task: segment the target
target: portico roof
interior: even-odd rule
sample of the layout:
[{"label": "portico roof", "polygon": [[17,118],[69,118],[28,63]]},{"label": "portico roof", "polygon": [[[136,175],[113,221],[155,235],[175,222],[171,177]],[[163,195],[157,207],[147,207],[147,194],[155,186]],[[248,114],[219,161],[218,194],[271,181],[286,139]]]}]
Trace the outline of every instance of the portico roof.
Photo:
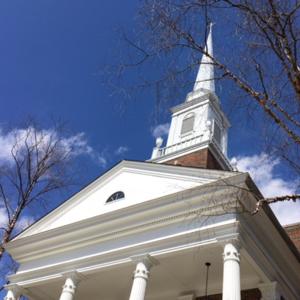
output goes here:
[{"label": "portico roof", "polygon": [[[169,165],[146,162],[132,161],[124,160],[119,163],[92,182],[61,205],[28,228],[13,239],[16,240],[38,233],[70,224],[99,215],[106,214],[120,209],[129,206],[170,194],[219,180],[223,178],[227,178],[242,173],[236,172],[222,171]],[[106,204],[106,200],[110,195],[122,189],[125,193],[125,198],[121,201]]]}]

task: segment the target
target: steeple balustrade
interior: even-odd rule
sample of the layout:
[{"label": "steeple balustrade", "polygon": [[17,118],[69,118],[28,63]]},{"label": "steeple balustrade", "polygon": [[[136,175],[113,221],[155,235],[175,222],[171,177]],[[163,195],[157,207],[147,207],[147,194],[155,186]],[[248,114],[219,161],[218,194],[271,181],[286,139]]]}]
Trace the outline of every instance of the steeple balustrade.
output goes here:
[{"label": "steeple balustrade", "polygon": [[176,152],[186,148],[194,146],[201,143],[205,141],[207,141],[207,139],[205,139],[203,134],[195,136],[193,136],[190,138],[185,139],[178,143],[174,144],[170,146],[164,147],[159,149],[158,153],[158,157],[170,154],[174,152]]}]

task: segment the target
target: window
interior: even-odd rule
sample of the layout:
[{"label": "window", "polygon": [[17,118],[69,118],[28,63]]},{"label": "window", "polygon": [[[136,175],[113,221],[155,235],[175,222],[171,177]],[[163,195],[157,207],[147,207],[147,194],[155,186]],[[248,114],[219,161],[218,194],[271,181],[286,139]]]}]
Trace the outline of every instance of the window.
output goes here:
[{"label": "window", "polygon": [[213,132],[214,130],[213,134],[214,138],[221,147],[221,130],[217,123],[215,121],[214,123],[214,128]]},{"label": "window", "polygon": [[185,116],[182,122],[181,133],[181,135],[183,135],[192,131],[193,131],[194,125],[194,121],[195,117],[194,114],[187,114],[189,115]]},{"label": "window", "polygon": [[120,191],[119,191],[117,192],[116,192],[109,197],[106,201],[106,203],[109,203],[120,199],[125,198],[125,196],[124,192]]}]

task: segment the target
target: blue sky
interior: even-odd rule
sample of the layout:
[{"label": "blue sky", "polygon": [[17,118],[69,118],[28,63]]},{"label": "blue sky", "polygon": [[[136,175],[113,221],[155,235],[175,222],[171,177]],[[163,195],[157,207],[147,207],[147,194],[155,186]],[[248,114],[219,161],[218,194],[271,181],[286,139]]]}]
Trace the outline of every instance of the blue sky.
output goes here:
[{"label": "blue sky", "polygon": [[131,1],[129,6],[128,1],[60,1],[47,0],[43,1],[1,1],[0,7],[0,101],[2,109],[0,111],[0,125],[13,127],[18,125],[29,116],[36,118],[46,127],[51,125],[51,118],[60,119],[67,122],[67,127],[75,134],[83,132],[90,146],[105,160],[105,164],[84,156],[85,166],[76,187],[66,194],[73,192],[118,161],[124,158],[143,160],[150,156],[153,143],[150,130],[152,125],[151,114],[152,107],[150,97],[141,101],[124,103],[125,99],[111,98],[111,89],[104,85],[102,71],[104,66],[117,63],[118,57],[119,35],[117,31],[121,28],[131,28],[138,2]]},{"label": "blue sky", "polygon": [[[29,116],[39,119],[45,128],[49,128],[51,118],[60,119],[66,122],[74,135],[82,133],[86,144],[92,150],[94,155],[84,155],[80,158],[86,164],[81,169],[78,184],[56,200],[53,206],[122,159],[146,160],[150,157],[154,143],[153,128],[171,121],[166,113],[155,119],[155,100],[152,93],[143,93],[134,100],[128,100],[123,96],[111,97],[112,90],[103,83],[103,66],[118,64],[119,55],[122,50],[118,30],[122,28],[129,33],[135,28],[135,15],[140,1],[102,0],[46,0],[40,1],[26,0],[0,1],[0,139],[2,150],[8,134],[4,130],[7,126],[16,127]],[[243,111],[235,111],[228,103],[228,93],[217,86],[223,107],[232,123],[229,139],[229,155],[238,157],[240,170],[250,171],[258,184],[268,195],[279,192],[293,192],[296,185],[295,179],[289,178],[283,173],[278,172],[279,161],[264,153],[261,147],[260,132],[256,122],[251,122],[242,116]],[[217,50],[229,54],[232,50],[223,45],[226,27],[218,25],[218,21],[214,28],[214,37]],[[290,206],[276,208],[277,212],[281,211],[283,223],[294,222],[300,219],[297,209],[293,209],[294,216],[290,217]],[[155,70],[152,69],[150,75],[155,78]],[[228,36],[228,45],[234,45]],[[180,102],[181,98],[174,101]]]},{"label": "blue sky", "polygon": [[[121,103],[111,99],[109,95],[111,91],[100,83],[102,79],[100,73],[102,67],[109,62],[116,63],[113,49],[118,46],[118,37],[116,31],[120,26],[129,27],[134,15],[136,7],[133,1],[130,6],[123,1],[70,1],[49,1],[14,1],[2,2],[0,6],[0,99],[2,106],[0,113],[0,123],[16,124],[29,115],[43,120],[51,117],[60,118],[69,123],[68,127],[75,132],[85,132],[92,146],[99,152],[110,151],[122,145],[129,144],[134,151],[131,157],[137,156],[143,160],[143,149],[138,149],[137,142],[143,139],[143,131],[133,127],[133,120],[139,124],[139,128],[149,128],[150,120],[143,112],[149,111],[150,107],[146,107],[146,101],[139,104],[130,103],[126,105],[126,113],[120,115],[119,107]],[[144,138],[143,145],[147,144]]]},{"label": "blue sky", "polygon": [[[118,63],[118,48],[120,44],[118,30],[122,28],[129,32],[135,24],[134,20],[139,1],[98,1],[94,0],[58,1],[53,0],[37,1],[2,1],[0,6],[0,99],[2,106],[0,113],[0,122],[4,124],[15,125],[28,116],[32,116],[46,121],[50,117],[59,118],[68,122],[68,126],[75,132],[84,132],[93,148],[100,153],[110,154],[122,145],[128,147],[127,158],[143,160],[149,157],[154,142],[149,128],[157,125],[153,117],[155,102],[152,94],[144,93],[139,100],[125,102],[125,97],[111,97],[112,89],[102,84],[103,78],[102,71],[104,66]],[[109,157],[108,164],[113,163],[121,157]],[[239,149],[229,147],[232,154],[238,153]],[[162,117],[166,123],[167,115]]]},{"label": "blue sky", "polygon": [[[134,100],[128,100],[122,95],[111,97],[112,90],[103,83],[103,66],[119,63],[119,54],[123,51],[118,33],[120,28],[130,33],[135,27],[135,15],[140,1],[77,0],[73,1],[62,0],[24,1],[0,1],[0,101],[1,105],[0,116],[1,129],[7,126],[16,127],[29,116],[36,118],[42,122],[45,128],[49,127],[51,118],[65,120],[74,134],[83,133],[88,144],[97,155],[84,157],[86,165],[82,170],[79,183],[69,193],[79,188],[123,158],[139,160],[144,160],[150,157],[154,143],[154,139],[151,132],[155,126],[169,122],[169,115],[163,114],[158,119],[154,118],[155,100],[152,93],[143,93]],[[263,155],[256,124],[241,117],[241,111],[233,111],[226,98],[227,93],[218,86],[218,90],[224,109],[232,123],[229,140],[229,157],[240,156],[240,167],[244,170],[253,172],[262,186],[275,185],[274,191],[282,190],[291,191],[296,182],[276,172],[280,162]],[[226,29],[217,22],[214,28],[214,37],[217,50],[227,54],[232,50],[223,45]],[[267,182],[259,177],[262,172],[256,171],[258,166],[268,170]],[[234,42],[229,40],[228,45],[234,46]],[[155,70],[149,70],[152,74],[155,78]],[[180,102],[181,98],[174,101]]]}]

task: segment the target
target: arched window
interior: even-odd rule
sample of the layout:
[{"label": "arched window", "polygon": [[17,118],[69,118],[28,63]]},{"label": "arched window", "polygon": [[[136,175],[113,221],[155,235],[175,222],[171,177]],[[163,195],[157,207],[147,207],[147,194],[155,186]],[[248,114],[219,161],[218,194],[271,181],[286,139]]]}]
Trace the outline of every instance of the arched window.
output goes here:
[{"label": "arched window", "polygon": [[194,121],[195,117],[194,113],[189,113],[191,114],[186,115],[183,120],[182,123],[181,131],[181,135],[183,135],[192,131],[193,131],[194,125]]},{"label": "arched window", "polygon": [[113,193],[106,201],[106,203],[109,203],[120,199],[125,198],[125,196],[124,192],[120,191]]}]

